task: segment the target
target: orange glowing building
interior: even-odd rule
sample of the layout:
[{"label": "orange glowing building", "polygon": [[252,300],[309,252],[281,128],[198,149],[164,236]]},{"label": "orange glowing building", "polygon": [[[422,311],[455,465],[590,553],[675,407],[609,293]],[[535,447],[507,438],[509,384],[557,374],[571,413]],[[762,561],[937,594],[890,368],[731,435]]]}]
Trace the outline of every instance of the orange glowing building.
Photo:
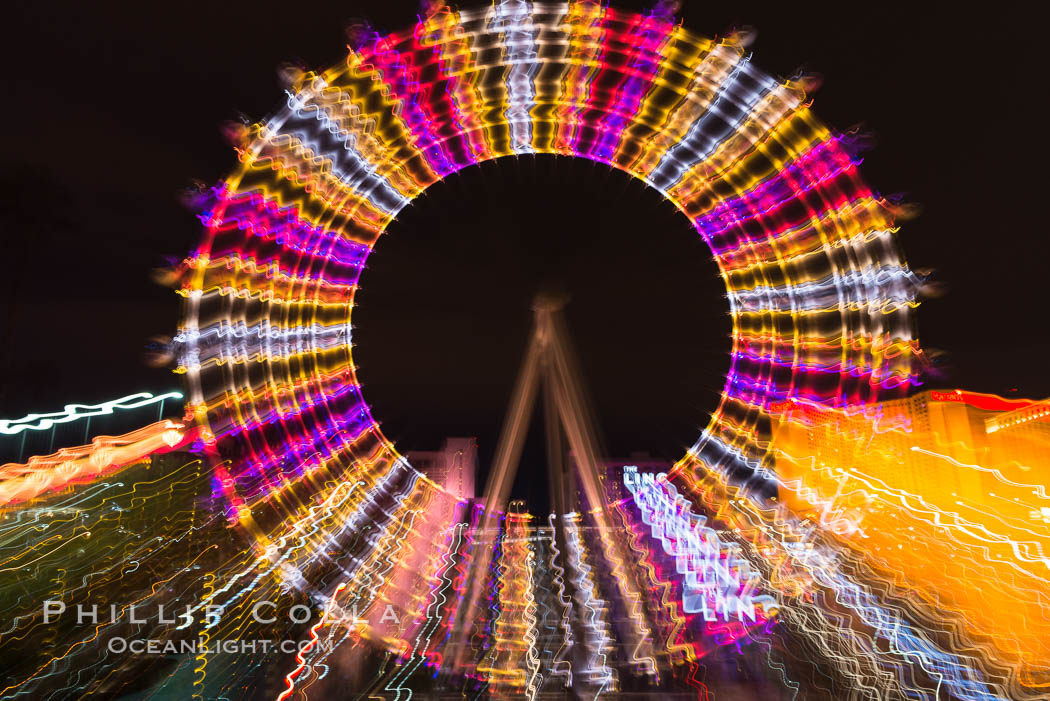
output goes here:
[{"label": "orange glowing building", "polygon": [[[773,444],[777,475],[787,481],[804,477],[820,465],[842,468],[850,466],[890,487],[918,495],[942,508],[957,506],[956,502],[985,505],[1014,516],[1020,502],[1028,501],[1032,489],[1014,487],[1010,482],[1025,485],[1050,483],[1050,400],[1008,399],[974,392],[933,390],[867,407],[862,411],[849,413],[800,404],[787,403],[774,407]],[[781,497],[802,512],[812,508],[789,489],[781,489]]]},{"label": "orange glowing building", "polygon": [[861,566],[894,583],[922,613],[958,618],[971,632],[973,646],[993,660],[1020,670],[1020,680],[1026,685],[1050,689],[1044,661],[1050,657],[1050,504],[1045,489],[1050,479],[1050,401],[1017,400],[957,390],[926,392],[848,412],[793,401],[772,407],[771,451],[780,485],[778,498],[802,518],[819,522],[844,542]]}]

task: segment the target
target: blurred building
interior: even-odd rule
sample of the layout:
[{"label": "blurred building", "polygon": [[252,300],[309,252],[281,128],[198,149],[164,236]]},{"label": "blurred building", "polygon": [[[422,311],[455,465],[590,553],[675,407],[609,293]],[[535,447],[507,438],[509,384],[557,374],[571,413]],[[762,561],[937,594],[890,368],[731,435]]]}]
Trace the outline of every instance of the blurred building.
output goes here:
[{"label": "blurred building", "polygon": [[410,451],[407,456],[411,465],[450,493],[461,499],[475,499],[475,477],[477,470],[477,440],[473,437],[445,438],[439,451]]},{"label": "blurred building", "polygon": [[[598,476],[601,487],[607,501],[614,502],[629,497],[630,493],[625,487],[623,481],[625,473],[653,475],[669,472],[673,466],[673,462],[657,457],[650,456],[648,452],[632,452],[629,458],[598,458]],[[586,503],[582,482],[579,477],[574,455],[570,450],[566,457],[574,487],[575,502],[568,510],[576,510]]]},{"label": "blurred building", "polygon": [[660,458],[652,457],[646,452],[633,452],[629,458],[602,458],[599,466],[600,478],[607,500],[615,501],[629,497],[631,493],[624,487],[624,478],[625,472],[635,475],[643,475],[654,476],[661,473],[668,473],[673,466],[672,462]]},{"label": "blurred building", "polygon": [[1017,463],[1019,465],[1032,467],[1046,463],[1050,458],[1050,398],[1007,412],[994,415],[985,419],[985,433],[994,465]]},{"label": "blurred building", "polygon": [[[961,500],[976,504],[985,504],[1017,516],[1028,516],[1028,507],[1011,507],[1011,502],[1028,501],[1030,490],[1012,488],[1009,483],[1044,484],[1050,481],[1050,400],[1009,399],[970,391],[924,391],[908,398],[888,401],[854,413],[802,404],[784,403],[773,407],[772,433],[776,471],[783,480],[800,479],[813,487],[832,475],[822,472],[822,466],[851,467],[886,484],[888,488],[904,490],[945,508]],[[803,511],[807,507],[792,490],[782,490],[781,497]]]},{"label": "blurred building", "polygon": [[781,486],[779,498],[801,517],[820,522],[870,568],[892,582],[923,615],[956,617],[972,636],[980,636],[1034,684],[1050,686],[1045,664],[1050,622],[1044,609],[1046,586],[1044,552],[1050,551],[1050,513],[1041,494],[1050,480],[1050,401],[1015,400],[964,391],[930,391],[849,412],[795,402],[773,407],[771,452]]}]

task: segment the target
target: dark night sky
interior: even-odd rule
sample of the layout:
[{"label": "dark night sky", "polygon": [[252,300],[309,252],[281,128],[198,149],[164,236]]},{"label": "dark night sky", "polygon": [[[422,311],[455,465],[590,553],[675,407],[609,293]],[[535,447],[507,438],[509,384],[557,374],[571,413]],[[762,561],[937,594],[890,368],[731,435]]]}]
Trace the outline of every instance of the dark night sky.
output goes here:
[{"label": "dark night sky", "polygon": [[[347,20],[366,17],[380,32],[403,28],[416,16],[414,3],[350,0],[338,3],[18,3],[7,8],[6,110],[3,168],[4,341],[0,350],[0,416],[178,386],[168,370],[147,368],[141,359],[149,336],[172,333],[179,315],[178,297],[150,281],[150,269],[189,252],[199,237],[198,221],[178,203],[177,192],[193,178],[213,184],[234,166],[234,155],[218,128],[239,112],[259,120],[282,100],[275,67],[287,59],[320,68],[343,59]],[[610,451],[649,450],[677,458],[713,409],[726,363],[728,320],[714,264],[683,218],[636,182],[593,164],[523,157],[452,176],[404,214],[378,246],[363,280],[355,339],[362,381],[384,427],[402,448],[428,447],[444,434],[475,434],[490,445],[499,425],[528,332],[530,298],[542,284],[563,287],[572,297],[569,319]],[[918,328],[925,347],[945,351],[947,362],[930,384],[1040,397],[1050,395],[1050,333],[1046,319],[1050,271],[1043,202],[1035,188],[1046,181],[1041,101],[1046,63],[1036,58],[1038,20],[1019,6],[997,3],[976,14],[914,2],[898,4],[704,3],[686,1],[679,14],[692,29],[711,36],[744,24],[756,27],[755,63],[773,74],[790,75],[802,66],[825,77],[814,98],[817,114],[837,129],[860,124],[878,139],[862,168],[874,189],[921,205],[922,216],[903,224],[901,240],[912,267],[933,268],[946,293],[921,307]]]}]

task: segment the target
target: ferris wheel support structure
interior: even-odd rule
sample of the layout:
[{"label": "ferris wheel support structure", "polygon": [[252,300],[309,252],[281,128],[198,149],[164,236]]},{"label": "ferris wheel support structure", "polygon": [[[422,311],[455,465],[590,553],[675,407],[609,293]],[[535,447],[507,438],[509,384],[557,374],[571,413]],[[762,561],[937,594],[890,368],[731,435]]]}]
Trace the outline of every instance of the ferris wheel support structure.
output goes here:
[{"label": "ferris wheel support structure", "polygon": [[[556,516],[555,539],[564,544],[563,526],[566,518],[575,518],[576,495],[574,476],[578,476],[588,513],[600,533],[612,534],[613,529],[599,475],[597,442],[575,364],[567,343],[561,312],[564,302],[541,296],[534,303],[533,330],[504,423],[483,498],[484,512],[478,526],[479,534],[499,534],[499,513],[504,512],[517,470],[537,394],[542,384],[550,476],[551,505]],[[648,674],[658,674],[637,585],[627,572],[625,554],[615,537],[599,538],[603,554],[611,569],[630,624],[624,638],[632,652],[632,660]],[[469,649],[467,630],[475,617],[494,549],[484,546],[470,564],[470,587],[466,606],[461,606],[453,629],[462,637],[456,647],[455,659],[458,666],[465,662]],[[564,431],[573,459],[567,467],[564,461],[560,429]]]}]

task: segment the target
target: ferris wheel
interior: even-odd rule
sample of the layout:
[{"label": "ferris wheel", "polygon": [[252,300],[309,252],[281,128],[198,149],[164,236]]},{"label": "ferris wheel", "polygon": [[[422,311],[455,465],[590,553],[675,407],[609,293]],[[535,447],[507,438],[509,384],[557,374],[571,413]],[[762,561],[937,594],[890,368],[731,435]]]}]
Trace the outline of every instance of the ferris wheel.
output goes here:
[{"label": "ferris wheel", "polygon": [[917,281],[897,246],[893,208],[862,182],[854,141],[823,126],[811,112],[802,81],[777,80],[756,68],[738,35],[709,39],[694,35],[660,10],[636,15],[595,3],[545,4],[504,2],[467,12],[437,7],[409,31],[361,36],[345,61],[321,72],[294,74],[283,110],[237,134],[240,167],[214,190],[214,204],[201,216],[207,230],[200,246],[185,260],[179,370],[187,375],[191,406],[215,450],[236,444],[244,454],[229,465],[225,487],[232,504],[252,503],[321,466],[336,472],[364,460],[379,474],[404,460],[381,432],[357,381],[352,349],[352,316],[356,286],[374,243],[400,211],[444,176],[487,160],[547,153],[586,159],[624,171],[656,190],[687,216],[710,249],[725,284],[732,325],[731,357],[719,408],[676,470],[760,476],[766,449],[754,439],[768,415],[792,400],[846,408],[900,392],[914,383],[919,349],[912,327]]},{"label": "ferris wheel", "polygon": [[[345,60],[318,72],[286,67],[283,103],[269,118],[228,126],[239,163],[222,183],[192,192],[205,233],[177,270],[157,276],[176,285],[184,310],[172,350],[185,393],[147,394],[0,421],[0,432],[19,437],[18,462],[0,465],[0,696],[46,698],[96,695],[195,698],[630,698],[893,699],[1042,700],[1050,689],[1049,498],[1036,468],[1047,465],[1050,400],[1006,399],[957,390],[912,393],[924,358],[913,325],[923,278],[910,270],[897,242],[896,208],[866,185],[859,172],[862,139],[825,127],[811,111],[807,78],[777,79],[754,66],[746,31],[707,39],[683,27],[667,2],[639,14],[588,0],[549,3],[497,0],[465,11],[429,2],[412,27],[386,35],[355,25]],[[626,173],[670,202],[707,246],[722,279],[733,334],[718,409],[674,463],[603,463],[556,297],[537,298],[531,337],[483,493],[455,489],[384,435],[357,375],[353,318],[359,283],[378,239],[431,185],[485,161],[547,158],[554,169],[574,158]],[[548,442],[549,514],[508,498],[529,422],[541,396]],[[101,415],[144,407],[156,422],[122,435],[97,435]],[[55,426],[80,421],[77,447],[55,447]],[[49,438],[48,455],[21,455],[30,430]],[[535,192],[517,191],[514,205],[550,212]],[[186,399],[185,416],[164,416],[169,399]],[[477,444],[460,438],[460,465]]]},{"label": "ferris wheel", "polygon": [[[780,620],[814,641],[810,649],[857,683],[908,693],[901,669],[921,657],[942,685],[961,698],[992,698],[984,677],[961,656],[939,647],[866,583],[864,566],[779,503],[767,432],[771,418],[797,404],[855,413],[876,400],[903,395],[916,381],[920,351],[912,324],[920,279],[909,270],[896,240],[895,210],[861,180],[857,140],[823,126],[810,109],[804,80],[777,80],[754,66],[742,35],[701,38],[677,24],[664,5],[641,15],[590,2],[546,4],[508,1],[466,11],[434,6],[409,30],[383,35],[361,29],[345,61],[320,72],[291,70],[285,107],[261,122],[235,130],[240,166],[214,190],[201,245],[184,261],[179,370],[185,374],[203,446],[216,464],[216,495],[226,503],[229,519],[273,544],[283,529],[323,533],[297,557],[291,578],[322,593],[334,621],[361,597],[345,593],[376,579],[388,590],[448,601],[453,592],[464,604],[430,609],[408,630],[368,620],[368,637],[390,646],[407,666],[422,664],[488,684],[491,692],[535,695],[573,664],[555,655],[544,668],[535,617],[540,568],[588,610],[619,611],[575,630],[584,651],[574,667],[596,694],[610,690],[619,673],[602,661],[614,637],[626,641],[623,665],[654,680],[673,662],[694,663],[700,643],[667,636],[663,653],[652,642],[661,618],[644,603],[646,562],[630,524],[645,524],[654,557],[678,561],[681,611],[716,621],[705,561],[734,562],[722,581],[740,597],[763,603],[758,629]],[[616,511],[584,476],[588,513],[557,512],[548,530],[526,513],[506,509],[504,488],[490,486],[486,503],[466,505],[425,480],[384,436],[359,385],[353,358],[352,315],[357,284],[374,245],[393,219],[438,180],[484,161],[547,154],[581,158],[623,171],[660,193],[691,221],[719,268],[732,320],[731,356],[719,408],[668,476],[628,495],[636,512]],[[343,542],[346,522],[357,524],[393,503],[448,535],[439,548],[411,548],[420,560],[397,560],[415,527],[394,516],[357,559],[365,564],[335,591],[309,583],[325,546]],[[836,632],[840,616],[853,616],[874,640],[891,635],[905,659],[889,662]],[[474,621],[489,589],[498,592],[489,648],[473,648]],[[315,652],[289,674],[286,695],[327,664],[327,653]],[[340,497],[341,517],[320,521],[316,509],[347,485],[363,485],[353,497]],[[828,591],[840,603],[825,609],[806,590]],[[565,626],[562,652],[574,636]]]}]

